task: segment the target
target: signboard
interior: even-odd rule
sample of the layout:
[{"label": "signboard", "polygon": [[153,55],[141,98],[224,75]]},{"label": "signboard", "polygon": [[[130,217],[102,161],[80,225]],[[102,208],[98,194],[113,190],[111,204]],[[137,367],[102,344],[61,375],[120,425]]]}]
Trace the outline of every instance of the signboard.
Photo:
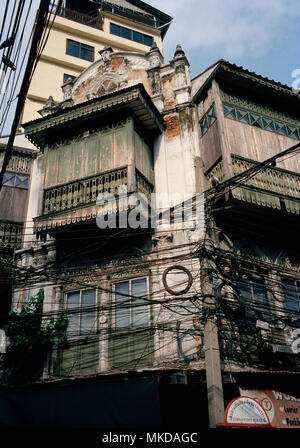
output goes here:
[{"label": "signboard", "polygon": [[279,428],[300,428],[300,394],[298,397],[294,397],[275,390],[249,390],[240,388],[241,395],[246,395],[258,401],[267,413],[271,426]]},{"label": "signboard", "polygon": [[268,416],[266,412],[259,402],[255,399],[247,396],[242,396],[234,399],[230,402],[226,409],[224,417],[224,425],[217,425],[220,426],[229,426],[266,427],[270,427],[270,422]]}]

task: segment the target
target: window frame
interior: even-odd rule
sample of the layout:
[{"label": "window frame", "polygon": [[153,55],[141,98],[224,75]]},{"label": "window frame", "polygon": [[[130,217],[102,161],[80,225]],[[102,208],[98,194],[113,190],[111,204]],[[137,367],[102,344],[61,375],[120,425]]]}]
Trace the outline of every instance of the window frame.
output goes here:
[{"label": "window frame", "polygon": [[[124,27],[120,25],[113,22],[110,22],[110,34],[141,44],[148,47],[152,47],[154,41],[154,37],[150,35],[141,32],[127,27]],[[112,32],[112,27],[119,28],[119,33]],[[129,32],[130,33],[130,37],[124,36],[125,32]],[[150,42],[146,43],[144,42],[148,40],[147,39],[151,40],[151,45]],[[139,37],[140,39],[136,38]],[[142,39],[142,41],[139,40]]]},{"label": "window frame", "polygon": [[66,73],[63,73],[63,84],[65,84],[67,82],[68,78],[71,78],[73,83],[77,77],[75,75],[71,75]]},{"label": "window frame", "polygon": [[[151,313],[151,308],[149,300],[150,288],[150,281],[149,276],[143,275],[144,276],[132,277],[133,278],[114,280],[113,283],[113,287],[112,289],[113,297],[112,301],[113,305],[111,317],[111,329],[115,332],[121,332],[136,331],[140,330],[144,328],[150,327],[151,323],[152,314]],[[132,289],[132,282],[135,280],[140,280],[142,279],[146,279],[147,297],[147,303],[144,305],[147,306],[147,324],[137,325],[133,325],[132,309],[133,310],[131,293]],[[130,303],[129,307],[130,321],[130,325],[125,327],[126,326],[117,328],[116,325],[116,311],[117,307],[116,300],[116,285],[118,284],[125,283],[128,282],[130,286],[129,289],[129,297]]]},{"label": "window frame", "polygon": [[[68,295],[76,293],[80,293],[79,300],[79,306],[71,310],[74,311],[75,309],[75,314],[79,313],[78,314],[78,332],[75,334],[70,334],[68,331],[69,325],[69,321],[66,331],[66,335],[68,340],[73,339],[85,338],[90,336],[94,336],[98,331],[98,325],[97,306],[98,292],[97,288],[87,288],[83,289],[77,289],[65,291],[64,296],[65,296],[64,301],[64,310],[68,319],[69,314],[68,305]],[[94,291],[94,295],[95,299],[94,304],[94,311],[87,312],[94,313],[94,324],[90,331],[84,332],[81,331],[81,320],[84,307],[82,307],[82,293],[85,291]]]},{"label": "window frame", "polygon": [[[29,188],[29,183],[30,177],[28,174],[18,173],[7,171],[4,174],[4,176],[11,176],[10,179],[6,179],[5,181],[5,177],[3,177],[2,184],[3,186],[13,188],[17,188],[21,190],[28,190]],[[6,184],[6,182],[8,182],[12,180],[13,178],[13,185]],[[16,186],[16,182],[18,176],[19,178],[19,182]],[[21,186],[25,181],[27,181],[27,185]],[[20,178],[20,176],[25,178],[22,181]]]},{"label": "window frame", "polygon": [[[280,276],[280,279],[283,291],[284,301],[283,299],[284,305],[284,311],[289,321],[293,321],[293,315],[296,315],[299,321],[295,323],[294,328],[299,328],[300,326],[300,279],[297,279],[284,274]],[[289,300],[289,292],[286,285],[286,281],[294,284],[293,287],[295,290],[297,301],[296,305],[298,309],[296,310],[290,306],[291,307],[288,306]]]},{"label": "window frame", "polygon": [[[70,39],[67,38],[66,41],[66,54],[70,56],[75,57],[88,62],[94,62],[95,54],[95,47],[92,46],[88,44]],[[75,43],[78,49],[78,56],[69,52],[68,53],[69,45],[73,45],[73,47]],[[93,58],[89,59],[82,57],[82,51],[84,50],[86,51],[86,50],[90,51],[92,57]],[[86,47],[85,49],[82,47]]]},{"label": "window frame", "polygon": [[[262,320],[267,322],[269,320],[264,318],[267,316],[271,316],[273,313],[268,287],[268,272],[262,272],[254,270],[254,272],[249,271],[246,266],[242,266],[240,270],[239,275],[236,281],[236,286],[241,293],[240,298],[240,303],[245,306],[245,316],[248,322],[249,321],[253,320],[251,316],[255,316],[255,320],[261,320],[258,316],[258,312],[254,308],[262,305],[266,305],[266,309],[258,311],[262,314]],[[262,284],[263,286],[262,290],[264,291],[264,303],[260,302],[262,301],[256,297],[255,288],[260,283],[255,282],[255,278],[250,278],[255,276],[255,275],[259,277],[263,280]],[[249,298],[243,299],[243,289],[247,288],[240,289],[240,276],[247,275],[247,284],[250,294],[251,303]],[[250,308],[247,313],[247,307],[251,307]]]}]

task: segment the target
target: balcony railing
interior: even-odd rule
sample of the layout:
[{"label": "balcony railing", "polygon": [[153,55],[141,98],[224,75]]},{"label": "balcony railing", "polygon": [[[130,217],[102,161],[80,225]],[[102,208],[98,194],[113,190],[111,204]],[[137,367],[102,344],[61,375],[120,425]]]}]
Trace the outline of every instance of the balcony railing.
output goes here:
[{"label": "balcony railing", "polygon": [[138,11],[134,11],[134,10],[111,3],[110,2],[102,1],[100,6],[102,11],[104,11],[109,12],[116,15],[127,18],[133,21],[141,23],[155,28],[156,26],[156,21],[155,17],[147,14],[142,13]]},{"label": "balcony railing", "polygon": [[[283,196],[300,199],[300,174],[295,173],[280,169],[279,168],[267,167],[245,182],[245,184],[260,189],[264,190]],[[257,164],[257,162],[247,160],[236,156],[232,156],[234,175],[239,174],[251,168]]]},{"label": "balcony railing", "polygon": [[[284,201],[287,210],[293,213],[300,214],[300,174],[281,169],[268,166],[257,173],[237,187],[233,183],[232,190],[233,196],[237,199],[279,209],[281,208],[281,200]],[[236,155],[232,155],[233,176],[242,173],[258,164],[258,162],[240,157]],[[218,178],[219,182],[223,182],[225,179],[223,164],[223,160],[221,160],[206,174],[209,179],[212,175]],[[208,188],[212,186],[208,183]]]},{"label": "balcony railing", "polygon": [[99,8],[89,14],[85,14],[68,8],[61,7],[59,8],[54,4],[50,6],[52,13],[56,12],[58,16],[64,17],[79,23],[99,29],[102,29],[102,21],[100,16],[99,11],[109,12],[115,15],[126,18],[133,21],[156,28],[157,26],[156,18],[154,16],[137,11],[118,5],[109,2],[103,1],[100,3],[99,1]]},{"label": "balcony railing", "polygon": [[102,22],[97,10],[89,14],[80,13],[80,12],[68,8],[60,7],[59,9],[57,5],[51,5],[50,7],[50,11],[57,14],[58,16],[66,18],[85,25],[93,27],[93,28],[102,29]]},{"label": "balcony railing", "polygon": [[19,249],[21,247],[23,230],[23,224],[7,222],[0,222],[0,246],[8,247],[13,248]]},{"label": "balcony railing", "polygon": [[[95,204],[98,196],[101,194],[108,193],[115,195],[119,195],[119,187],[128,186],[128,170],[126,166],[118,169],[76,181],[56,187],[45,189],[44,194],[43,215],[51,214],[84,206],[89,206]],[[153,187],[141,173],[136,170],[136,190],[146,195],[149,202]]]},{"label": "balcony railing", "polygon": [[[31,163],[31,159],[30,158],[16,155],[13,155],[9,160],[7,168],[7,171],[15,172],[19,173],[30,174]],[[0,154],[0,167],[1,169],[2,165],[4,157],[4,152]]]},{"label": "balcony railing", "polygon": [[56,187],[46,189],[44,192],[44,199],[43,214],[53,213],[72,209],[78,207],[95,203],[99,195],[105,193],[118,194],[120,185],[127,185],[127,166],[116,170],[83,179]]}]

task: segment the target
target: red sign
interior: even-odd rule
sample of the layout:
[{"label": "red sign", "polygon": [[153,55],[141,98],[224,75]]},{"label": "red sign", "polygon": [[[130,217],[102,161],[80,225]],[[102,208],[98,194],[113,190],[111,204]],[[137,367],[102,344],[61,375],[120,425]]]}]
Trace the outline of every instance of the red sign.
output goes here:
[{"label": "red sign", "polygon": [[217,426],[244,427],[270,427],[270,422],[267,414],[265,410],[257,400],[251,397],[246,396],[242,396],[234,399],[229,403],[226,409],[224,417],[224,424]]},{"label": "red sign", "polygon": [[275,390],[248,390],[240,388],[241,395],[246,395],[253,398],[259,402],[266,412],[270,421],[272,427],[283,428],[300,428],[300,398],[291,396]]}]

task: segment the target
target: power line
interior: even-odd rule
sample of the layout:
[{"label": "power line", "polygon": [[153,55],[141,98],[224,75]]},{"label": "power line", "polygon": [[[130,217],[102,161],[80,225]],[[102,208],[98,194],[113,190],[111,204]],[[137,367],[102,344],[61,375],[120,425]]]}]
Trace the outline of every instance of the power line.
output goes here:
[{"label": "power line", "polygon": [[[9,160],[13,150],[13,145],[16,132],[19,125],[20,119],[29,87],[30,82],[35,66],[36,59],[38,55],[39,43],[46,25],[50,2],[52,0],[45,0],[40,2],[40,6],[38,10],[30,51],[21,87],[19,92],[15,115],[12,125],[10,134],[7,145],[2,167],[0,174],[0,192],[2,187],[4,174],[8,165]],[[61,4],[62,0],[58,3]]]}]

